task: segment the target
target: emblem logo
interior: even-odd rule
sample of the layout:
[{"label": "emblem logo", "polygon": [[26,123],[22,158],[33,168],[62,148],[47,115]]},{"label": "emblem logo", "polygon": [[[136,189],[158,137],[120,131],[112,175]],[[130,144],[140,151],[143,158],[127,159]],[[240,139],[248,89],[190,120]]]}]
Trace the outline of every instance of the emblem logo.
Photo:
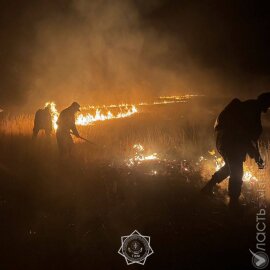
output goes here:
[{"label": "emblem logo", "polygon": [[136,229],[134,232],[127,236],[122,236],[121,239],[121,246],[118,252],[119,254],[125,258],[127,265],[133,264],[136,263],[143,265],[144,265],[147,258],[149,256],[154,253],[150,245],[150,236],[144,236],[140,234]]},{"label": "emblem logo", "polygon": [[250,250],[251,254],[253,255],[252,259],[252,263],[255,268],[260,269],[264,269],[268,266],[269,262],[269,258],[267,254],[263,252],[257,252],[255,253]]}]

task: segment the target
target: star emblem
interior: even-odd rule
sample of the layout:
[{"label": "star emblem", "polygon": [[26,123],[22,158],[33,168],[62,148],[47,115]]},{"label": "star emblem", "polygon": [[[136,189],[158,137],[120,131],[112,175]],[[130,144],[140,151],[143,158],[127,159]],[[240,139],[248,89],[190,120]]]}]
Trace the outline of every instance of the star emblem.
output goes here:
[{"label": "star emblem", "polygon": [[154,253],[153,250],[150,245],[150,236],[146,236],[142,235],[136,230],[129,235],[121,237],[121,246],[118,252],[119,254],[125,258],[127,265],[133,264],[136,263],[143,265],[144,265],[146,260],[150,255]]}]

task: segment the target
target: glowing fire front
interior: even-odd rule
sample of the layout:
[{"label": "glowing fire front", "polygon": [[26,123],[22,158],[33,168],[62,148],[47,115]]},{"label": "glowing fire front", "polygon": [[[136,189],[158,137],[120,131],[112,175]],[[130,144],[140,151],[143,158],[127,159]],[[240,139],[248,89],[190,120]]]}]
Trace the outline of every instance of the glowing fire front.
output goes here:
[{"label": "glowing fire front", "polygon": [[[76,116],[76,121],[75,121],[77,125],[85,126],[90,125],[94,122],[98,121],[102,121],[114,119],[125,118],[130,116],[138,112],[138,106],[147,106],[167,104],[174,103],[185,102],[190,99],[199,95],[183,95],[181,96],[163,96],[158,98],[157,101],[151,102],[153,103],[142,102],[135,105],[133,104],[116,104],[96,106],[91,105],[87,106],[81,108],[82,111],[94,110],[94,113],[84,113],[86,114],[81,113]],[[57,128],[57,121],[59,114],[56,108],[56,104],[53,102],[46,102],[45,106],[51,105],[51,111],[53,126],[56,131]],[[118,112],[113,113],[112,110],[118,110]]]},{"label": "glowing fire front", "polygon": [[119,113],[115,114],[114,114],[110,111],[109,111],[105,114],[103,114],[99,108],[96,109],[95,114],[93,114],[87,113],[86,115],[80,114],[77,116],[76,120],[76,124],[79,125],[85,126],[97,121],[103,121],[113,119],[123,118],[128,117],[138,112],[137,107],[136,109],[135,105],[132,105],[130,108],[127,106],[123,108],[121,107],[120,106],[121,110]]},{"label": "glowing fire front", "polygon": [[59,115],[59,114],[56,108],[56,104],[53,102],[47,102],[45,105],[45,107],[50,106],[50,111],[52,119],[53,128],[56,130],[57,128],[57,122]]},{"label": "glowing fire front", "polygon": [[[102,113],[101,108],[92,106],[88,108],[91,109],[95,109],[95,111],[93,114],[87,113],[86,114],[80,113],[76,115],[76,125],[79,125],[84,126],[92,124],[94,122],[99,121],[103,121],[113,119],[123,118],[128,117],[138,112],[138,110],[135,105],[131,105],[131,106],[127,105],[123,106],[124,105],[118,105],[120,106],[115,105],[115,108],[117,108],[121,111],[115,114],[113,114],[110,110],[106,113]],[[45,107],[49,105],[50,105],[50,110],[52,118],[53,127],[56,131],[57,127],[57,122],[59,115],[59,113],[56,108],[56,104],[53,102],[46,102]],[[86,110],[85,106],[83,109]],[[103,106],[105,107],[103,108],[109,108],[107,107]]]}]

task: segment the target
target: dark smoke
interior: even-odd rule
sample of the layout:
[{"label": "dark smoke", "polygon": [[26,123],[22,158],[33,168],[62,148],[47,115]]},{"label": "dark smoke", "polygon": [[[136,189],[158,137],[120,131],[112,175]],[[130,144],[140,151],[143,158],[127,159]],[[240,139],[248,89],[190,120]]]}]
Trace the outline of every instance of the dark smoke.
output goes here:
[{"label": "dark smoke", "polygon": [[269,72],[270,68],[269,36],[270,24],[268,17],[268,10],[261,1],[185,1],[101,0],[89,1],[85,0],[25,1],[1,1],[0,12],[0,63],[1,78],[0,83],[0,107],[30,105],[31,109],[49,100],[53,100],[62,105],[77,99],[81,104],[143,100],[149,97],[166,94],[199,93],[210,95],[234,95],[242,97],[248,96],[253,97],[269,88],[270,82]]}]

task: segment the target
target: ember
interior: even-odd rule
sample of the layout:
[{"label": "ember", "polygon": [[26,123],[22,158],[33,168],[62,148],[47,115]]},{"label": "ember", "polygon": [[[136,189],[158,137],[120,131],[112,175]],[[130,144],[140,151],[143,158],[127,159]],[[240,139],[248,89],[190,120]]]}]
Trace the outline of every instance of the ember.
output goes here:
[{"label": "ember", "polygon": [[154,153],[149,155],[145,155],[144,152],[144,147],[140,144],[136,144],[132,146],[134,147],[132,148],[136,151],[135,152],[134,156],[130,158],[126,161],[126,165],[130,167],[140,164],[144,161],[154,160],[158,160],[159,158],[157,154],[158,153]]}]

